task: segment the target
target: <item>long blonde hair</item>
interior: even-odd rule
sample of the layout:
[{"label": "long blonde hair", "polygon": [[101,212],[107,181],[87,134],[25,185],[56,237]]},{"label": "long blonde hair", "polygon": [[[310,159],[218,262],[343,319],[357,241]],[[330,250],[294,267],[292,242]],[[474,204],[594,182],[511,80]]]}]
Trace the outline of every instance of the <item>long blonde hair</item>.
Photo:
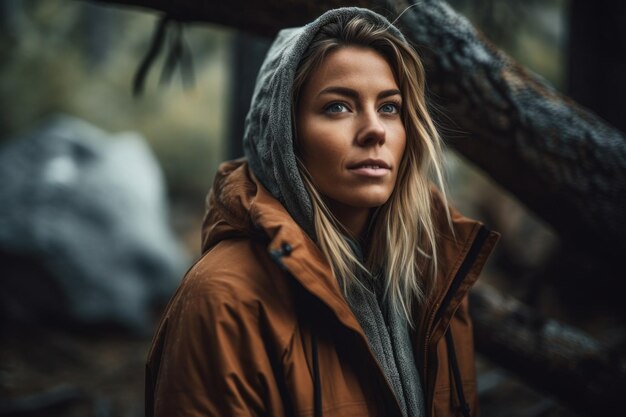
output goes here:
[{"label": "long blonde hair", "polygon": [[[350,285],[359,284],[357,269],[375,273],[380,271],[385,278],[384,293],[394,310],[404,315],[413,327],[412,309],[413,303],[424,304],[434,285],[437,274],[437,236],[431,209],[430,181],[437,183],[446,203],[441,139],[427,109],[425,98],[425,78],[424,69],[418,55],[410,45],[390,33],[389,27],[360,16],[347,19],[342,19],[324,26],[312,41],[296,72],[293,91],[292,109],[296,154],[298,154],[298,142],[295,125],[295,113],[303,86],[328,53],[341,47],[351,45],[371,48],[383,56],[391,67],[403,97],[402,118],[406,132],[407,142],[394,190],[388,201],[377,210],[369,238],[371,242],[365,256],[365,264],[361,263],[344,237],[347,231],[331,213],[302,162],[298,158],[299,170],[312,202],[317,243],[329,262],[333,271],[345,292]],[[425,269],[418,265],[428,265]]]}]

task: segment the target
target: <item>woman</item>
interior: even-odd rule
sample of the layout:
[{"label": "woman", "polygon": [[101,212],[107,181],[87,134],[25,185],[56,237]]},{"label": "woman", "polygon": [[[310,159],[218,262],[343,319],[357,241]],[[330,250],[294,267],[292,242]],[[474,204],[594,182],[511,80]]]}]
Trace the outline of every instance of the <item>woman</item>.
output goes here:
[{"label": "woman", "polygon": [[424,72],[419,59],[398,30],[383,17],[365,9],[345,8],[329,11],[305,27],[280,32],[260,72],[246,125],[244,142],[247,159],[222,164],[208,198],[208,208],[203,229],[203,256],[190,270],[166,310],[154,340],[147,364],[146,406],[148,416],[448,416],[477,414],[473,344],[466,298],[497,238],[497,234],[447,208],[446,196],[430,185],[434,179],[443,191],[440,140],[426,108],[424,97]]}]

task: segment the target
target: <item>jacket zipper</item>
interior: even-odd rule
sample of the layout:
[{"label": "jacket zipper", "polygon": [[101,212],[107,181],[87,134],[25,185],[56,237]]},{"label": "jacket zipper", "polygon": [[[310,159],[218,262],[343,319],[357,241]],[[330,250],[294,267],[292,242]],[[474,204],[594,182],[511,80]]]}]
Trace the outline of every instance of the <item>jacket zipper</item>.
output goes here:
[{"label": "jacket zipper", "polygon": [[443,300],[439,306],[434,309],[428,320],[423,352],[424,356],[424,384],[427,384],[428,378],[428,349],[433,329],[433,325],[436,320],[440,319],[443,314],[452,300],[460,285],[464,280],[471,267],[474,263],[490,232],[483,226],[481,226],[466,256],[458,270]]},{"label": "jacket zipper", "polygon": [[[454,294],[468,273],[470,268],[474,263],[478,254],[483,246],[489,232],[482,224],[466,256],[458,270],[442,302],[433,312],[429,318],[425,340],[424,349],[424,384],[427,384],[428,358],[428,348],[432,331],[432,325],[436,319],[440,319],[447,307],[450,303]],[[270,256],[279,267],[291,274],[291,273],[282,261],[282,256],[289,256],[291,252],[291,246],[284,243],[279,251],[270,251]],[[387,380],[382,369],[369,345],[367,345],[371,357],[375,359],[374,361],[377,366],[379,372],[383,377],[385,384],[391,393],[399,410],[400,407],[394,392],[391,386]]]},{"label": "jacket zipper", "polygon": [[[396,411],[401,410],[397,397],[391,385],[387,379],[382,368],[377,359],[368,342],[366,341],[365,345],[370,356],[373,360],[379,374],[382,378],[387,389],[391,394],[397,409]],[[291,252],[291,246],[285,243],[284,243],[280,250],[272,250],[268,252],[272,260],[284,271],[293,276],[291,272],[282,261],[282,256],[289,256]],[[314,381],[314,385],[318,386],[321,381]],[[317,416],[317,405],[314,410],[315,415]],[[357,334],[358,337],[362,336],[357,332],[352,331]],[[321,404],[319,405],[319,412],[321,412]],[[321,394],[319,400],[320,403],[321,403]],[[318,398],[314,398],[315,401]],[[317,375],[318,379],[319,375]]]}]

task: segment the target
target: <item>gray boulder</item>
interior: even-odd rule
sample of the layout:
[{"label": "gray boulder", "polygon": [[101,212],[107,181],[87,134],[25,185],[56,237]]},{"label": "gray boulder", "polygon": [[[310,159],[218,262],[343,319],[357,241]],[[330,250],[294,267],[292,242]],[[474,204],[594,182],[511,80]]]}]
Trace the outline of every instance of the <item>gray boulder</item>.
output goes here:
[{"label": "gray boulder", "polygon": [[117,325],[136,332],[150,331],[154,308],[167,301],[178,282],[188,260],[169,228],[163,175],[146,142],[136,133],[109,134],[83,121],[65,116],[57,116],[28,135],[9,141],[0,151],[0,279],[3,289],[0,293],[0,312],[3,318],[14,323],[52,322],[62,325]]}]

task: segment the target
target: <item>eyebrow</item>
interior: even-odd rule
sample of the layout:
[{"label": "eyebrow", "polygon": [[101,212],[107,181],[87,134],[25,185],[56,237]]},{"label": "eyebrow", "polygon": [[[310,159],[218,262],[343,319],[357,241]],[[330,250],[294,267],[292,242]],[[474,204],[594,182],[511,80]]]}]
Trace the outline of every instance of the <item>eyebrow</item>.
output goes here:
[{"label": "eyebrow", "polygon": [[[355,99],[359,99],[359,93],[355,90],[345,87],[333,86],[325,88],[318,93],[318,97],[325,94],[337,94],[349,97]],[[401,95],[400,90],[396,89],[391,89],[387,90],[380,91],[377,97],[379,99],[385,98],[396,95]]]}]

